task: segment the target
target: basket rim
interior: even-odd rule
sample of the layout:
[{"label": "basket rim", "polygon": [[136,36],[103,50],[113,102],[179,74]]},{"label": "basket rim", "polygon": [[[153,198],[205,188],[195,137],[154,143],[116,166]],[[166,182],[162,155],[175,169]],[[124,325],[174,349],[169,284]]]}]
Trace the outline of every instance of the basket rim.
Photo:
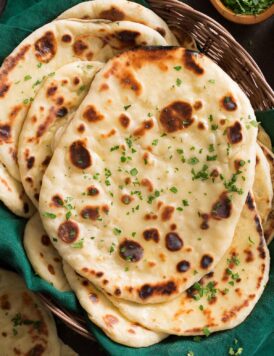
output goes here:
[{"label": "basket rim", "polygon": [[[161,0],[147,0],[150,9],[153,10],[153,4],[159,6],[160,4],[164,7],[169,8],[169,10],[173,12],[179,11],[178,6],[188,11],[194,15],[200,18],[214,29],[221,30],[226,37],[230,40],[234,51],[236,50],[243,53],[247,62],[255,74],[260,77],[265,86],[265,90],[269,91],[272,107],[268,109],[274,108],[274,92],[268,83],[264,75],[258,65],[253,58],[235,38],[231,34],[228,30],[217,21],[209,16],[178,0],[165,0],[164,2]],[[96,340],[92,333],[88,330],[86,321],[84,317],[70,312],[56,302],[53,297],[50,296],[45,293],[38,292],[37,294],[45,306],[56,316],[60,319],[71,329],[77,333],[90,340],[96,342]],[[172,5],[176,6],[176,9],[172,8]]]}]

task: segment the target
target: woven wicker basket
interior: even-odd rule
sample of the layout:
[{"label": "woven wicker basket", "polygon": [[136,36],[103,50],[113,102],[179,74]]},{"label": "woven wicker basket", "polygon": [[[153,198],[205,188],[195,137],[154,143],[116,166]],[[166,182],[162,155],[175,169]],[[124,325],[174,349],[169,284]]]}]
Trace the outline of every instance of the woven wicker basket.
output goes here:
[{"label": "woven wicker basket", "polygon": [[[274,92],[266,81],[261,71],[252,58],[230,34],[225,28],[209,17],[195,10],[189,6],[176,0],[147,0],[152,10],[165,20],[173,31],[182,31],[191,35],[196,41],[199,46],[200,51],[204,53],[215,62],[238,83],[249,98],[255,110],[264,110],[274,108]],[[39,294],[46,307],[76,332],[94,341],[92,334],[87,330],[85,321],[77,315],[70,313],[63,308],[57,305],[52,299],[45,295]]]}]

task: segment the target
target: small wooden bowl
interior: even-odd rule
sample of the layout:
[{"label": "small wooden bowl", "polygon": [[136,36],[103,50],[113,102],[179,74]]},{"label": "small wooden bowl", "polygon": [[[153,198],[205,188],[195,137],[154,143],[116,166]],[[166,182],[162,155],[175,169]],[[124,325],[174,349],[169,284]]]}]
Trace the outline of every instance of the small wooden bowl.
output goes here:
[{"label": "small wooden bowl", "polygon": [[212,4],[221,15],[227,19],[235,23],[247,25],[250,25],[258,23],[264,21],[273,15],[274,15],[274,4],[272,5],[267,9],[263,12],[257,15],[245,15],[237,14],[235,13],[224,5],[221,0],[210,0]]}]

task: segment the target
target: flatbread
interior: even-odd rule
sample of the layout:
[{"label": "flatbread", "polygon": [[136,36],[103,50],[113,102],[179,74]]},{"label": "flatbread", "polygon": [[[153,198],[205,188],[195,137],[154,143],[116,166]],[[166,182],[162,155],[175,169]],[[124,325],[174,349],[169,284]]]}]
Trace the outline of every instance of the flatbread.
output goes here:
[{"label": "flatbread", "polygon": [[[109,61],[94,79],[89,93],[63,135],[43,179],[39,205],[44,227],[50,236],[56,238],[54,244],[62,257],[79,273],[110,294],[139,303],[164,302],[177,296],[215,267],[231,243],[237,223],[248,191],[254,180],[255,154],[257,130],[255,116],[249,101],[240,88],[215,64],[204,55],[178,48],[146,48],[127,52]],[[85,128],[81,134],[77,130],[82,124]],[[212,98],[213,84],[217,94]],[[75,243],[79,245],[79,249],[72,248]],[[60,205],[53,204],[58,198]]]},{"label": "flatbread", "polygon": [[272,150],[272,143],[270,137],[261,125],[259,125],[258,134],[258,141],[268,148],[271,152]]},{"label": "flatbread", "polygon": [[[274,237],[274,200],[272,199],[271,211],[270,212],[266,221],[263,226],[264,230],[264,234],[266,241],[268,245],[270,244]],[[272,151],[271,151],[266,147],[264,145],[260,144],[261,147],[268,161],[271,173],[272,187],[274,186],[274,155]]]},{"label": "flatbread", "polygon": [[69,291],[70,289],[62,268],[62,260],[56,250],[53,246],[48,236],[43,227],[38,211],[28,222],[25,228],[23,243],[28,258],[34,270],[41,278],[45,280],[52,285],[57,289],[61,291]]},{"label": "flatbread", "polygon": [[104,62],[121,51],[140,45],[167,45],[166,41],[159,33],[148,27],[140,24],[124,21],[107,24],[103,23],[86,23],[64,20],[60,20],[46,25],[35,31],[20,44],[3,63],[0,69],[0,103],[1,107],[0,130],[0,159],[14,178],[20,179],[16,156],[17,152],[18,137],[24,120],[31,103],[45,78],[53,76],[56,70],[66,64],[79,60],[96,60]]},{"label": "flatbread", "polygon": [[16,215],[27,218],[33,215],[34,211],[34,207],[29,199],[26,194],[21,183],[14,179],[8,172],[5,166],[0,162],[0,199],[4,204],[10,210]]},{"label": "flatbread", "polygon": [[58,338],[54,320],[52,316],[42,305],[38,298],[26,288],[22,278],[12,272],[0,269],[0,334],[1,356],[20,355],[41,355],[60,356],[60,343]]},{"label": "flatbread", "polygon": [[91,83],[97,71],[101,69],[103,64],[99,62],[78,61],[67,64],[56,71],[54,76],[46,79],[36,96],[27,115],[20,135],[18,147],[18,160],[21,179],[26,192],[37,208],[38,206],[39,196],[42,179],[45,170],[52,156],[52,148],[51,143],[57,130],[69,119],[78,108],[88,91]]},{"label": "flatbread", "polygon": [[270,212],[272,204],[273,194],[273,189],[272,185],[270,167],[268,161],[261,148],[257,143],[256,152],[256,158],[255,177],[253,187],[253,192],[258,212],[260,216],[263,225],[264,225]]},{"label": "flatbread", "polygon": [[78,356],[79,354],[74,351],[71,347],[67,345],[62,342],[61,343],[61,351],[60,356]]},{"label": "flatbread", "polygon": [[92,1],[86,1],[78,4],[59,15],[58,19],[82,19],[86,20],[103,19],[114,21],[130,21],[143,24],[159,32],[165,39],[169,45],[178,45],[178,42],[166,23],[155,13],[151,10],[141,5],[134,2],[122,0],[96,0]]},{"label": "flatbread", "polygon": [[114,341],[127,346],[134,347],[146,347],[159,342],[168,336],[167,334],[155,332],[142,327],[135,323],[130,322],[126,317],[122,315],[119,311],[104,295],[104,294],[97,289],[86,279],[77,274],[68,264],[64,263],[64,271],[69,282],[77,297],[79,302],[83,308],[88,314],[89,319],[95,324],[102,329],[105,334]]},{"label": "flatbread", "polygon": [[111,298],[111,300],[119,309],[125,315],[131,320],[151,329],[179,335],[200,335],[232,328],[242,323],[251,312],[261,295],[268,280],[269,264],[270,260],[268,250],[263,235],[261,223],[254,204],[254,199],[249,195],[236,228],[234,238],[231,246],[213,271],[173,301],[156,305],[142,305]]}]

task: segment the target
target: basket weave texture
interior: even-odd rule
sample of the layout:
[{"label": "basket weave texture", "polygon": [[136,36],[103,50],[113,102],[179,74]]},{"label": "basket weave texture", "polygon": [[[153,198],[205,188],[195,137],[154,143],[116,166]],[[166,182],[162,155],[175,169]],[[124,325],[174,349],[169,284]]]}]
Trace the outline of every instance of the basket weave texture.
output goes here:
[{"label": "basket weave texture", "polygon": [[[232,36],[228,31],[217,22],[208,16],[177,0],[146,0],[152,10],[167,22],[172,30],[187,33],[193,37],[198,45],[201,52],[205,54],[215,62],[232,78],[237,82],[249,98],[254,110],[261,111],[274,108],[274,92],[265,80],[264,76],[256,63],[248,53]],[[77,315],[70,313],[59,306],[50,298],[46,295],[40,294],[41,300],[50,311],[77,333],[91,340],[95,340],[93,336],[86,327],[85,320]]]}]

